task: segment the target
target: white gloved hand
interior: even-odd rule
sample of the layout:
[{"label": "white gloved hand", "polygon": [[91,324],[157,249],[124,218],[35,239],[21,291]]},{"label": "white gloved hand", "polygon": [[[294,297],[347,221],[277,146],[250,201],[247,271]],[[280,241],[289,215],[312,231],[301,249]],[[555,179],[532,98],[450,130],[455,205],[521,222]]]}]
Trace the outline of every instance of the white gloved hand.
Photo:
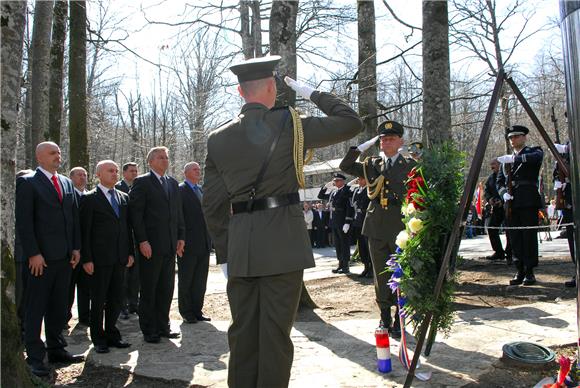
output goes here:
[{"label": "white gloved hand", "polygon": [[357,148],[361,153],[366,151],[367,150],[375,144],[379,138],[379,134],[371,139],[359,145]]},{"label": "white gloved hand", "polygon": [[554,183],[554,191],[555,191],[562,188],[563,186],[561,182],[557,180]]},{"label": "white gloved hand", "polygon": [[224,264],[220,264],[222,272],[223,272],[225,278],[228,279],[228,272],[227,263],[222,263]]},{"label": "white gloved hand", "polygon": [[350,228],[350,225],[348,224],[344,224],[342,229],[343,231],[343,233],[347,234]]},{"label": "white gloved hand", "polygon": [[559,153],[564,154],[569,152],[568,149],[568,145],[557,144],[553,144],[555,145],[555,147]]},{"label": "white gloved hand", "polygon": [[304,98],[308,100],[310,100],[310,98],[315,89],[309,86],[303,84],[287,76],[284,79],[285,83],[291,88],[299,95]]},{"label": "white gloved hand", "polygon": [[503,164],[508,163],[513,163],[515,158],[514,155],[504,155],[497,158],[498,161]]},{"label": "white gloved hand", "polygon": [[504,193],[503,196],[504,201],[508,201],[513,199],[513,196],[508,193]]}]

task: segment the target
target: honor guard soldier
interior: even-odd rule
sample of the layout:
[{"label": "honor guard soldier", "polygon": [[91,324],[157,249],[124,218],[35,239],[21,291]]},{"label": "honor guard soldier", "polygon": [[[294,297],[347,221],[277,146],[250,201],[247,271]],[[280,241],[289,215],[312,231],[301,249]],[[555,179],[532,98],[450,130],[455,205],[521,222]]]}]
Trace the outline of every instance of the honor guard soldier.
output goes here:
[{"label": "honor guard soldier", "polygon": [[492,172],[487,178],[484,189],[484,196],[486,200],[490,205],[490,211],[489,226],[493,227],[487,230],[488,235],[494,254],[485,258],[488,260],[505,260],[505,252],[499,236],[499,229],[495,229],[496,227],[500,227],[504,220],[503,201],[497,190],[496,182],[500,164],[497,159],[494,158],[490,163],[490,167]]},{"label": "honor guard soldier", "polygon": [[[530,130],[518,124],[506,129],[506,135],[513,149],[513,154],[504,155],[497,158],[502,165],[497,175],[497,188],[505,203],[507,223],[509,227],[519,227],[538,226],[538,209],[542,207],[542,203],[538,189],[538,179],[544,153],[540,147],[532,147],[526,146],[526,136]],[[538,248],[537,229],[512,229],[509,233],[510,242],[512,251],[512,258],[517,268],[517,273],[511,281],[509,285],[533,285],[536,281],[533,270],[538,264]]]},{"label": "honor guard soldier", "polygon": [[[559,192],[555,209],[562,210],[562,223],[573,223],[572,187],[570,179],[560,172],[560,167],[558,161],[553,173],[554,181],[554,190]],[[574,232],[574,226],[569,224],[566,228],[566,234],[568,242],[570,255],[574,264],[576,262],[573,230]],[[570,167],[570,155],[569,151],[570,147],[570,143],[566,144],[555,144],[555,146],[566,162]],[[573,288],[576,287],[576,279],[575,276],[570,280],[565,282],[565,287]]]},{"label": "honor guard soldier", "polygon": [[[349,213],[350,203],[352,193],[346,183],[346,177],[338,172],[333,175],[333,180],[322,187],[318,195],[319,199],[328,200],[330,215],[330,226],[332,233],[337,257],[339,264],[337,268],[332,270],[332,273],[349,274],[350,244],[348,232],[352,221],[352,217]],[[328,187],[333,189],[329,194],[327,191]]]},{"label": "honor guard soldier", "polygon": [[[416,164],[414,160],[405,158],[399,153],[399,149],[403,144],[403,127],[400,123],[393,121],[386,121],[378,125],[378,136],[356,147],[352,147],[345,156],[340,165],[341,170],[356,176],[364,176],[367,182],[368,195],[370,200],[362,231],[368,240],[373,269],[376,300],[381,312],[381,324],[388,328],[394,337],[401,335],[398,318],[392,327],[391,307],[396,305],[396,297],[391,291],[387,284],[391,274],[385,270],[386,262],[391,254],[395,253],[396,247],[395,241],[398,233],[405,229],[402,219],[401,207],[406,194],[405,183],[408,174]],[[368,157],[362,163],[356,161],[360,154],[374,145],[380,139],[380,147],[385,157]]]},{"label": "honor guard soldier", "polygon": [[357,242],[359,255],[364,266],[364,270],[358,277],[372,277],[372,265],[366,236],[362,234],[362,230],[369,202],[368,193],[366,185],[366,179],[361,175],[357,180],[359,185],[352,194],[350,210],[353,219],[352,224],[352,231],[353,241]]},{"label": "honor guard soldier", "polygon": [[299,302],[302,287],[303,269],[315,266],[298,192],[304,178],[302,168],[305,149],[324,147],[352,138],[361,131],[362,123],[355,111],[340,99],[331,94],[314,90],[286,76],[285,81],[300,96],[311,101],[329,117],[301,117],[290,107],[274,108],[277,90],[273,71],[281,58],[277,56],[252,59],[233,66],[229,69],[238,76],[238,91],[245,102],[238,116],[211,133],[208,139],[203,200],[202,204],[208,228],[215,246],[218,264],[227,263],[227,293],[233,320],[227,332],[230,351],[228,387],[288,387],[293,356],[293,346],[290,335]]}]

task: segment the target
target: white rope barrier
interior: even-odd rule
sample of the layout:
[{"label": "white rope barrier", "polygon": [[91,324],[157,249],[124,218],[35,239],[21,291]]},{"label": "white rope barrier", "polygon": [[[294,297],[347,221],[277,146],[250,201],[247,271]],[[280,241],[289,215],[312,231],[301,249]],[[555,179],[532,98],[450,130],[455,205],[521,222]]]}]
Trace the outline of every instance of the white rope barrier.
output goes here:
[{"label": "white rope barrier", "polygon": [[[508,230],[512,230],[535,229],[541,229],[541,231],[545,231],[549,230],[552,231],[556,231],[560,229],[558,228],[569,226],[574,226],[574,223],[563,223],[556,225],[529,226],[511,227],[499,226],[501,227],[483,226],[473,225],[469,225],[469,227],[476,229],[489,229]],[[464,222],[463,226],[468,226]]]}]

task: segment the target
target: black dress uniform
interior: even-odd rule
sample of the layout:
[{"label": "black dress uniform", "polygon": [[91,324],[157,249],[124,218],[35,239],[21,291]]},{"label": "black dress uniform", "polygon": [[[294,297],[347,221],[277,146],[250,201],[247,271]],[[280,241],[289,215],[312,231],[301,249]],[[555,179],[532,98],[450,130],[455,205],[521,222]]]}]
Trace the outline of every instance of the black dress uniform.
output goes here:
[{"label": "black dress uniform", "polygon": [[[508,168],[511,168],[512,183],[511,194],[513,198],[511,202],[511,219],[508,218],[507,223],[509,227],[538,226],[538,211],[542,206],[542,201],[538,189],[538,179],[543,157],[542,148],[525,146],[520,152],[514,152],[514,164],[502,164],[497,177],[497,189],[501,196],[508,192]],[[538,248],[537,229],[513,229],[509,233],[513,260],[519,272],[509,284],[525,284],[530,285],[536,283],[533,270],[538,264]],[[513,133],[521,133],[526,134],[530,131],[525,127],[516,125],[507,129],[507,136]]]},{"label": "black dress uniform", "polygon": [[319,209],[313,209],[313,230],[315,237],[315,246],[318,248],[323,248],[328,246],[328,239],[327,237],[329,225],[329,212],[325,210]]},{"label": "black dress uniform", "polygon": [[488,226],[493,227],[487,230],[488,235],[494,254],[487,258],[491,260],[503,260],[505,257],[505,252],[499,236],[499,229],[495,229],[496,227],[500,227],[504,220],[504,216],[503,201],[498,192],[496,186],[497,176],[497,172],[494,172],[489,175],[486,181],[484,189],[484,196],[486,200],[490,205],[490,213]]},{"label": "black dress uniform", "polygon": [[372,276],[372,265],[368,245],[368,241],[365,235],[362,234],[362,230],[367,210],[370,200],[368,197],[368,191],[366,186],[362,187],[358,187],[352,195],[351,201],[350,212],[353,219],[351,224],[353,241],[357,243],[361,261],[364,265],[364,269],[360,276],[363,277],[368,275]]},{"label": "black dress uniform", "polygon": [[[343,225],[352,223],[352,217],[349,213],[351,194],[349,187],[345,184],[344,186],[328,194],[326,192],[326,188],[322,187],[318,195],[319,199],[328,200],[330,211],[329,227],[331,228],[337,257],[339,264],[337,269],[332,271],[336,273],[349,273],[350,247],[349,235],[343,231]],[[334,179],[347,179],[341,174],[334,174]]]}]

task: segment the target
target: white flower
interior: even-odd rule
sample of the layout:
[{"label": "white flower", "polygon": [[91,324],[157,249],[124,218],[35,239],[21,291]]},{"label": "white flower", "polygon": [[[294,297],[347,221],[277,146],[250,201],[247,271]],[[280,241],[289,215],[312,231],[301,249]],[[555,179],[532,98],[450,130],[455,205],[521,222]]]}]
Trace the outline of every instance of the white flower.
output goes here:
[{"label": "white flower", "polygon": [[413,218],[410,219],[408,223],[409,230],[413,233],[417,233],[419,231],[423,228],[423,223],[421,219],[413,217]]},{"label": "white flower", "polygon": [[395,243],[396,243],[396,245],[402,249],[405,249],[407,242],[409,238],[409,235],[406,230],[403,230],[397,235]]},{"label": "white flower", "polygon": [[411,215],[415,213],[416,211],[416,209],[413,203],[409,203],[407,206],[406,213],[407,215]]}]

